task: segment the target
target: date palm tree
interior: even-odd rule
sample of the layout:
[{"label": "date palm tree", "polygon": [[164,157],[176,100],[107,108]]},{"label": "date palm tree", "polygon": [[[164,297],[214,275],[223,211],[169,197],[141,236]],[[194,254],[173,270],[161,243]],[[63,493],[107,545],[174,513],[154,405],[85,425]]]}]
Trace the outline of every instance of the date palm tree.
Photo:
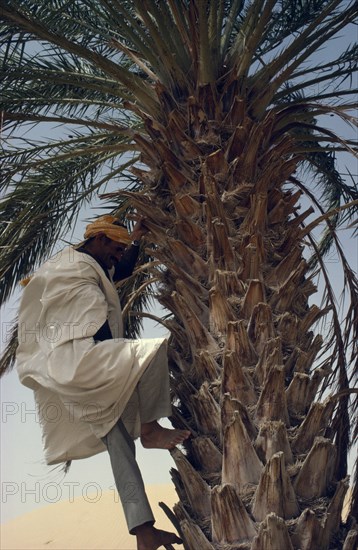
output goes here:
[{"label": "date palm tree", "polygon": [[[306,550],[357,547],[357,483],[353,484],[351,513],[342,524],[342,507],[348,487],[347,453],[357,434],[357,402],[354,391],[357,332],[357,280],[337,236],[337,229],[349,225],[358,205],[356,187],[337,170],[336,159],[341,152],[354,153],[354,142],[345,138],[345,125],[353,125],[352,80],[358,53],[355,44],[340,50],[337,37],[350,31],[357,12],[353,2],[337,0],[1,0],[3,165],[0,183],[4,198],[1,204],[1,299],[4,303],[21,279],[29,275],[53,250],[54,244],[73,227],[81,207],[103,193],[107,206],[123,217],[134,211],[144,216],[148,230],[145,251],[147,261],[123,287],[130,335],[138,331],[141,301],[151,287],[168,314],[159,321],[169,330],[174,426],[188,426],[194,435],[183,449],[172,452],[176,467],[171,474],[180,500],[170,514],[188,549]],[[342,321],[325,257],[332,244],[342,269],[348,300]],[[17,330],[1,361],[4,370],[13,364]],[[326,287],[320,307],[313,302],[318,273]],[[326,126],[333,115],[337,132]]]}]

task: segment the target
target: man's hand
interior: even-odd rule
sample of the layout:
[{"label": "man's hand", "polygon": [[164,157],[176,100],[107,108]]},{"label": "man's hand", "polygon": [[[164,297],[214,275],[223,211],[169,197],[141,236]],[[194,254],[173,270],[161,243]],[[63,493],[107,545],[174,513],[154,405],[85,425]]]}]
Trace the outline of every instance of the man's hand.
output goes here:
[{"label": "man's hand", "polygon": [[140,218],[138,220],[134,226],[133,230],[130,235],[132,241],[138,240],[139,241],[143,235],[144,235],[149,231],[147,227],[145,225],[145,218]]}]

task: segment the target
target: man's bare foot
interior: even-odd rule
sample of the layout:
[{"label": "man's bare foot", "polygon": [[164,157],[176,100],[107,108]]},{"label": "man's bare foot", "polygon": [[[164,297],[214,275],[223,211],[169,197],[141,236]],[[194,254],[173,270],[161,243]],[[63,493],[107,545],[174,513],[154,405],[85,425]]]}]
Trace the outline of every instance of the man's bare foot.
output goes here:
[{"label": "man's bare foot", "polygon": [[183,443],[191,434],[190,430],[169,429],[162,427],[155,421],[141,425],[141,442],[144,448],[168,449],[168,450],[172,449],[177,445]]},{"label": "man's bare foot", "polygon": [[135,532],[137,539],[137,550],[156,550],[162,546],[173,544],[181,544],[182,541],[176,534],[154,528],[153,525],[148,523],[137,527]]}]

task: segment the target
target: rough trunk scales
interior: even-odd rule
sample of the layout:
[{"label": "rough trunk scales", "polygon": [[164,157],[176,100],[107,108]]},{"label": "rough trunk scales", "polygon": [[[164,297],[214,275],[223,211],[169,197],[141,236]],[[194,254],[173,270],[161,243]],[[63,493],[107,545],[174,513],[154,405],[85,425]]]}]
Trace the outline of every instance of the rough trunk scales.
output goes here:
[{"label": "rough trunk scales", "polygon": [[[336,451],[328,430],[335,402],[328,397],[322,404],[315,400],[320,381],[329,373],[312,367],[322,344],[322,337],[313,335],[312,326],[326,312],[309,303],[309,297],[316,292],[303,253],[303,222],[312,210],[299,213],[300,191],[288,184],[299,160],[291,137],[275,131],[275,113],[268,114],[261,122],[250,118],[242,102],[235,102],[235,84],[219,98],[207,86],[177,109],[162,97],[163,119],[155,131],[147,124],[148,146],[144,149],[141,136],[142,161],[148,166],[146,195],[131,196],[132,204],[146,217],[155,247],[151,252],[163,265],[153,270],[161,280],[158,296],[161,302],[174,316],[167,322],[171,329],[170,354],[175,402],[173,424],[192,428],[193,436],[182,451],[172,452],[177,469],[173,471],[173,478],[181,503],[175,510],[187,550],[229,548],[246,550],[329,549],[346,538],[345,548],[351,547],[356,532],[342,526],[340,518],[347,483],[335,478]],[[228,114],[223,111],[223,104],[232,105]],[[161,192],[155,193],[158,180]]]}]

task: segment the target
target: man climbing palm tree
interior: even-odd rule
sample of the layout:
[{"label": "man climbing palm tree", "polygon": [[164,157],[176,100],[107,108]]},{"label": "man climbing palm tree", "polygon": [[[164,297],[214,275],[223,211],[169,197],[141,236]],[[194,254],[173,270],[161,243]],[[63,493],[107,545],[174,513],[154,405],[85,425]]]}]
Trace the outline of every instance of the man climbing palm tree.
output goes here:
[{"label": "man climbing palm tree", "polygon": [[[143,233],[139,223],[131,234],[111,216],[103,216],[87,227],[84,242],[78,247],[68,247],[44,264],[33,276],[25,289],[20,308],[19,325],[18,371],[22,382],[34,390],[42,422],[46,460],[50,464],[86,457],[108,449],[116,484],[124,510],[129,532],[137,536],[137,550],[154,550],[162,545],[181,542],[175,534],[153,528],[155,520],[148,501],[140,471],[136,462],[133,438],[140,436],[143,447],[170,449],[183,442],[189,435],[188,431],[163,428],[156,420],[171,415],[166,346],[165,339],[141,340],[125,340],[122,336],[122,320],[118,297],[111,276],[115,268],[120,279],[122,270],[133,271],[136,252],[130,251],[131,257],[125,255],[127,245]],[[49,415],[54,408],[57,413],[55,422]]]}]

